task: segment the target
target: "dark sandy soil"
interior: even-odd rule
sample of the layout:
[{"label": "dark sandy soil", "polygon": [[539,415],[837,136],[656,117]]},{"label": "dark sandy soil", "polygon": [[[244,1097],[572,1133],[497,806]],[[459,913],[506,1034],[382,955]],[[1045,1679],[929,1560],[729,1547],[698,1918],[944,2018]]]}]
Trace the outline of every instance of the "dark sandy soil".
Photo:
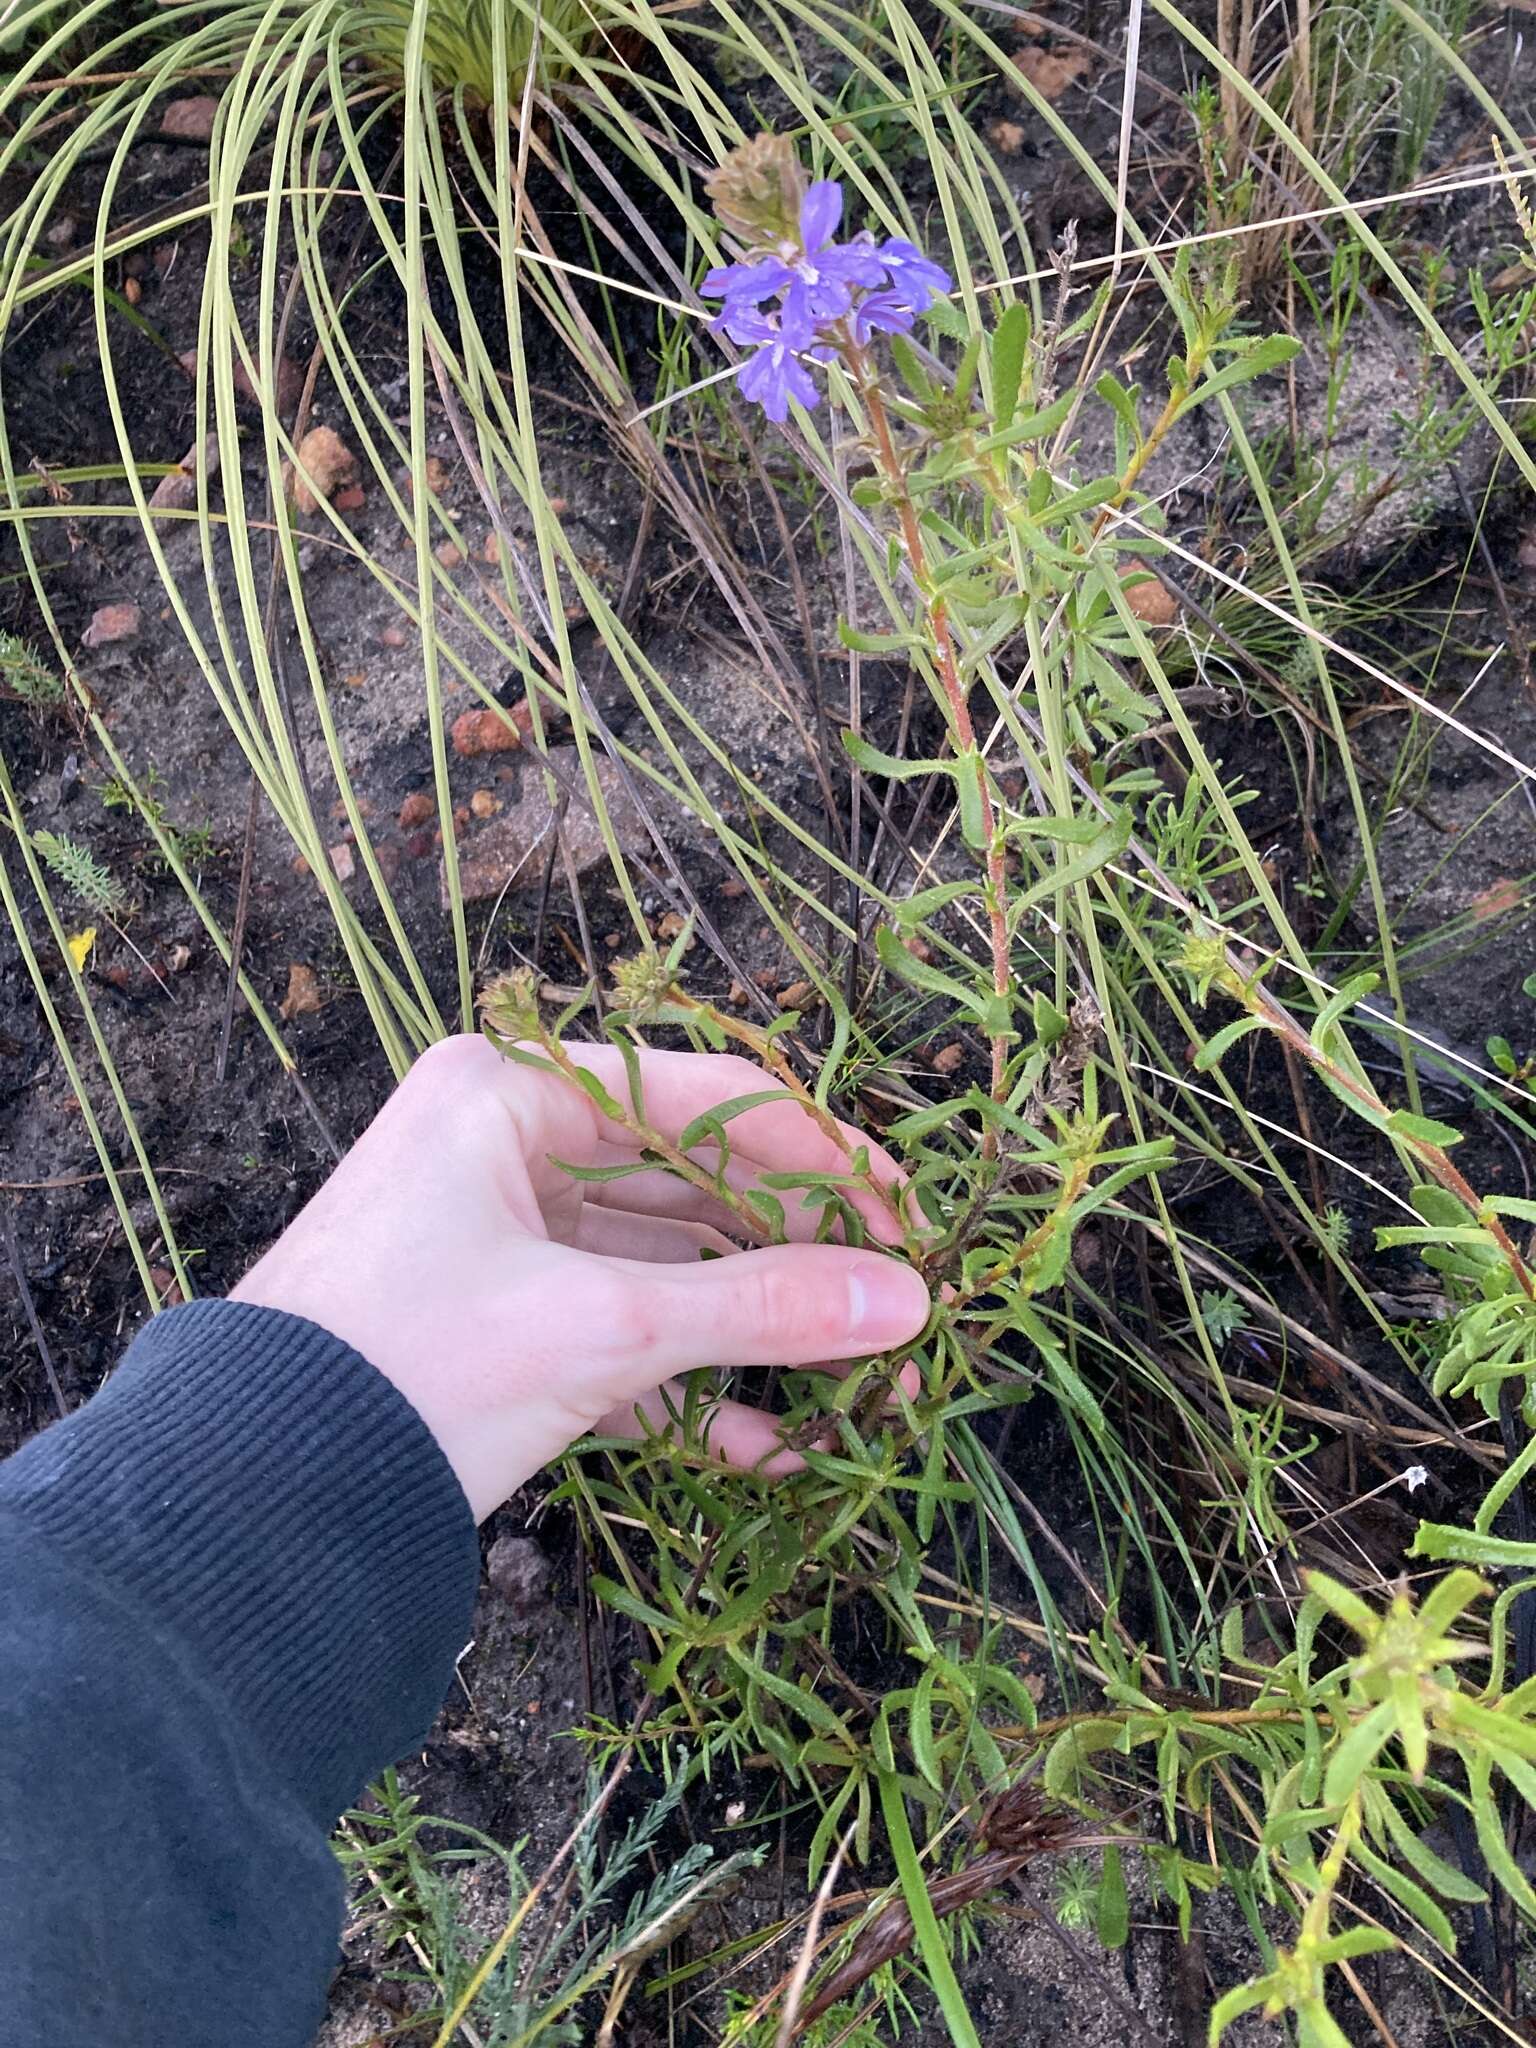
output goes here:
[{"label": "dark sandy soil", "polygon": [[[270,814],[256,820],[245,959],[255,984],[275,1008],[297,967],[312,972],[318,1005],[288,1020],[305,1091],[283,1077],[248,1017],[237,1011],[227,1072],[215,1078],[226,974],[132,815],[101,806],[106,769],[72,725],[0,700],[0,744],[28,826],[82,837],[128,886],[136,906],[123,936],[102,927],[88,969],[103,1028],[200,1294],[224,1291],[294,1212],[385,1097],[390,1079],[317,889]],[[15,1223],[16,1268],[0,1268],[0,1453],[47,1424],[55,1411],[43,1346],[67,1408],[99,1387],[145,1308],[73,1094],[9,932],[0,945],[0,1193]],[[427,1750],[401,1773],[426,1808],[509,1840],[527,1834],[531,1870],[557,1844],[577,1810],[584,1760],[564,1731],[589,1710],[622,1715],[633,1703],[628,1632],[588,1602],[570,1520],[560,1511],[539,1517],[537,1487],[498,1516],[486,1540],[533,1525],[549,1571],[538,1597],[516,1611],[487,1587],[455,1686]],[[1400,940],[1467,916],[1476,951],[1455,958],[1444,940],[1415,955],[1409,1014],[1430,1032],[1476,1052],[1490,1031],[1536,1047],[1536,1007],[1520,988],[1532,965],[1529,882],[1536,863],[1531,807],[1517,793],[1484,815],[1504,781],[1471,744],[1440,741],[1414,808],[1393,814],[1379,848]],[[79,657],[120,746],[180,827],[207,831],[201,882],[220,920],[234,921],[250,782],[186,650],[138,533],[84,519],[54,526],[50,592],[73,645],[102,604],[137,603],[144,621],[131,641]],[[1210,1986],[1245,1974],[1254,1950],[1235,1912],[1211,1911],[1200,1945],[1185,1953],[1141,1886],[1124,1956],[1064,1945],[1050,1921],[1003,1923],[963,1972],[989,2045],[1138,2040],[1128,2004],[1157,2041],[1198,2042]],[[431,825],[396,823],[406,800],[431,785],[418,656],[384,590],[316,544],[306,570],[343,745],[412,940],[443,1002],[451,999],[452,961]],[[812,815],[820,799],[805,744],[806,706],[779,700],[721,631],[685,542],[659,522],[647,544],[639,630],[684,701],[785,806]],[[12,341],[3,391],[19,464],[111,459],[86,299]],[[595,574],[611,589],[624,581],[639,517],[634,485],[589,425],[573,412],[544,453]],[[1288,885],[1301,871],[1294,783],[1269,720],[1238,715],[1207,728],[1208,742],[1261,793],[1245,821]],[[539,868],[473,920],[476,955],[491,968],[536,942],[553,978],[574,978],[575,909],[558,877],[542,905]],[[191,386],[167,354],[127,342],[128,396],[168,462],[181,458],[192,432]],[[1401,530],[1363,537],[1327,573],[1360,582],[1406,537],[1420,576],[1454,567],[1467,545],[1448,494]],[[712,849],[679,826],[691,877],[744,969],[777,988],[791,971],[764,926],[719,888]],[[365,1930],[338,1981],[330,2048],[371,2041],[397,2022]],[[192,235],[145,272],[144,307],[176,352],[192,345],[202,251]],[[1511,659],[1502,656],[1460,711],[1521,757],[1536,754],[1536,709]],[[1103,227],[1051,152],[1009,156],[1005,174],[1035,195],[1037,216]],[[1014,1451],[1061,1534],[1092,1548],[1083,1505],[1044,1474],[1059,1463],[1032,1410]],[[510,806],[530,771],[516,756],[454,761],[456,804]],[[473,596],[489,530],[443,420],[433,434],[470,545],[459,575]],[[1522,632],[1536,630],[1536,575],[1522,564],[1514,510],[1490,522],[1489,543]],[[1353,699],[1361,757],[1387,773],[1403,737],[1404,715],[1364,684]],[[1347,878],[1358,848],[1340,790],[1320,789],[1313,822],[1336,877]],[[1386,1975],[1376,1987],[1403,2048],[1435,2040],[1432,2017]],[[1387,348],[1360,368],[1360,432],[1373,432],[1399,365]],[[722,1778],[691,1812],[698,1832],[727,1828],[726,1807],[762,1790]],[[1503,641],[1502,616],[1482,590],[1458,630],[1474,651]],[[195,158],[151,146],[141,169],[158,190],[196,179]],[[1489,1176],[1526,1193],[1528,1160],[1478,1130]],[[594,873],[584,903],[599,946],[622,929],[615,898]],[[1271,1241],[1227,1245],[1284,1296],[1288,1269]],[[402,547],[393,519],[365,504],[356,525],[384,559]],[[175,1285],[148,1206],[128,1185],[164,1298]],[[1367,1225],[1376,1219],[1352,1182],[1326,1168],[1324,1193]],[[771,1857],[741,1907],[770,1918],[780,1895]],[[34,905],[25,914],[55,999],[68,997]],[[832,599],[816,596],[814,626],[827,664],[836,658]],[[1318,1142],[1361,1157],[1358,1135],[1322,1112]],[[798,618],[771,561],[767,597],[787,637]],[[623,734],[633,715],[611,677],[600,703]],[[399,309],[380,296],[376,346],[387,353]],[[1084,93],[1082,119],[1110,135],[1112,110]],[[1340,945],[1369,943],[1369,912],[1359,903]],[[196,567],[195,536],[170,539],[184,573]],[[312,712],[299,707],[300,742],[319,760]],[[664,2039],[663,2021],[645,2017],[623,2039]],[[1475,241],[1489,230],[1486,214],[1466,209],[1461,227]],[[1210,452],[1191,444],[1169,458],[1196,470]],[[645,908],[663,916],[671,903],[661,875]],[[493,1928],[499,1901],[490,1894],[473,1908]],[[842,676],[824,665],[835,720]],[[1189,1215],[1221,1241],[1223,1217]],[[1469,1106],[1439,1077],[1448,1109]],[[691,2018],[675,2038],[709,2038]]]}]

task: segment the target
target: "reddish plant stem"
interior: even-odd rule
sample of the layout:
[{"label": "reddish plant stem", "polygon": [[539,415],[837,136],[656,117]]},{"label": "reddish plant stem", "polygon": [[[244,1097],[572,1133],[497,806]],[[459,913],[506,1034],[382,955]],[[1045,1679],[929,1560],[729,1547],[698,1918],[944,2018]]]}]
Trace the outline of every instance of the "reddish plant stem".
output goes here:
[{"label": "reddish plant stem", "polygon": [[[945,604],[930,588],[925,546],[884,401],[864,350],[849,338],[841,350],[868,418],[878,461],[899,521],[904,548],[926,610],[956,754],[976,752],[976,741],[965,688],[961,681]],[[1012,988],[1011,959],[1006,913],[1006,875],[1003,845],[985,769],[978,756],[977,769],[982,824],[986,841],[985,899],[989,928],[994,993],[1006,1004]],[[991,1095],[1000,1102],[1006,1095],[1006,1033],[991,1035]],[[998,1134],[989,1128],[983,1139],[984,1157],[996,1155]]]}]

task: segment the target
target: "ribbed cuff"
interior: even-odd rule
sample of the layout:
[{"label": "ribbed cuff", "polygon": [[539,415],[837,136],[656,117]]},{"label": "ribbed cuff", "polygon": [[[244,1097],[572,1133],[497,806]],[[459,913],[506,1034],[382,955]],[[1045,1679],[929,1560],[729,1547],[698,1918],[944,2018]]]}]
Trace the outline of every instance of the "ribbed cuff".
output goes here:
[{"label": "ribbed cuff", "polygon": [[374,1774],[424,1740],[469,1633],[480,1560],[473,1519],[456,1477],[424,1423],[397,1389],[351,1348],[307,1320],[248,1304],[200,1301],[161,1314],[137,1337],[103,1390],[77,1413],[42,1433],[0,1467],[0,1506],[22,1517],[117,1596],[216,1687],[315,1816],[328,1825]]}]

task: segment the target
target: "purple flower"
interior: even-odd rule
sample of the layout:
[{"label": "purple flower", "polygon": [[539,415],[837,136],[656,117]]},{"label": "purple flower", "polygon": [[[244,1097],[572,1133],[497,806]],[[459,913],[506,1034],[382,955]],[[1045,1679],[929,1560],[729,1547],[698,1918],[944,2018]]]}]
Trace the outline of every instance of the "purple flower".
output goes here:
[{"label": "purple flower", "polygon": [[895,333],[909,333],[916,317],[913,309],[893,289],[884,289],[869,294],[854,306],[849,317],[849,326],[855,343],[861,347],[866,346],[876,332]]},{"label": "purple flower", "polygon": [[806,192],[800,215],[800,253],[789,258],[793,272],[785,298],[786,316],[818,326],[841,317],[851,309],[854,291],[881,285],[885,273],[871,241],[863,237],[838,246],[833,239],[842,218],[843,198],[841,184],[832,180],[813,183]]},{"label": "purple flower", "polygon": [[760,256],[753,260],[717,267],[708,272],[699,288],[704,296],[724,298],[727,313],[737,306],[757,306],[792,282],[793,274],[785,264],[771,257]]},{"label": "purple flower", "polygon": [[868,232],[838,242],[845,198],[838,180],[821,180],[805,188],[794,230],[743,260],[711,269],[700,291],[723,302],[711,330],[755,351],[737,372],[741,391],[778,423],[785,421],[791,399],[809,408],[819,395],[805,362],[828,363],[851,343],[862,348],[877,334],[905,333],[938,294],[950,290],[950,276],[904,237],[877,244]]},{"label": "purple flower", "polygon": [[952,278],[943,268],[929,259],[911,242],[902,238],[889,238],[878,247],[878,257],[889,277],[892,290],[900,302],[910,307],[914,313],[924,312],[935,297],[948,293],[952,285]]},{"label": "purple flower", "polygon": [[758,344],[737,372],[737,384],[746,398],[761,405],[768,418],[779,425],[785,423],[791,398],[807,408],[817,405],[819,396],[816,384],[795,353],[810,337],[779,327],[764,314],[745,308],[732,319],[731,336],[741,342]]},{"label": "purple flower", "polygon": [[791,398],[808,409],[818,404],[819,394],[815,382],[784,340],[778,339],[762,345],[743,365],[738,374],[739,387],[746,398],[761,405],[768,419],[777,424],[785,423]]}]

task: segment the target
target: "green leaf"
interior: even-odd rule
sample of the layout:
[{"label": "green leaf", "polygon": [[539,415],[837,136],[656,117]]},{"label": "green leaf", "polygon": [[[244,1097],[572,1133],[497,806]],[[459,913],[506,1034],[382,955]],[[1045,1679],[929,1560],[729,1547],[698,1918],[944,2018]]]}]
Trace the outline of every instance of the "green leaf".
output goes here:
[{"label": "green leaf", "polygon": [[628,1113],[607,1089],[594,1073],[587,1068],[577,1066],[571,1076],[599,1109],[604,1116],[615,1122],[623,1123]]},{"label": "green leaf", "polygon": [[680,1628],[677,1619],[664,1614],[640,1599],[620,1583],[600,1574],[594,1574],[590,1582],[592,1590],[610,1607],[645,1626],[674,1634]]},{"label": "green leaf", "polygon": [[1098,381],[1094,388],[1097,396],[1115,413],[1127,430],[1133,447],[1139,446],[1143,438],[1136,403],[1136,387],[1126,388],[1111,373],[1105,373]]},{"label": "green leaf", "polygon": [[[1469,1607],[1492,1591],[1475,1571],[1463,1569],[1449,1573],[1421,1598],[1416,1622],[1422,1636],[1430,1637],[1446,1635]],[[1536,1452],[1536,1438],[1526,1449]]]},{"label": "green leaf", "polygon": [[[978,452],[990,452],[997,448],[1013,446],[1023,441],[1042,438],[1053,432],[1067,420],[1078,400],[1078,392],[1069,389],[1050,405],[1014,421],[1005,429],[980,439],[976,444]],[[1047,473],[1047,487],[1050,481]]]},{"label": "green leaf", "polygon": [[1413,1207],[1425,1222],[1440,1229],[1449,1229],[1464,1225],[1469,1218],[1464,1204],[1444,1188],[1435,1183],[1420,1183],[1409,1189],[1409,1198]]},{"label": "green leaf", "polygon": [[1463,1133],[1443,1123],[1399,1109],[1393,1112],[1387,1119],[1384,1127],[1389,1133],[1443,1149],[1447,1149],[1463,1142]]},{"label": "green leaf", "polygon": [[935,773],[954,773],[954,763],[929,759],[908,759],[895,757],[884,753],[850,730],[845,730],[841,736],[844,749],[853,763],[866,773],[880,775],[893,780],[902,780]]},{"label": "green leaf", "polygon": [[1461,1752],[1467,1773],[1472,1816],[1478,1841],[1489,1870],[1525,1913],[1536,1916],[1536,1893],[1509,1850],[1491,1786],[1493,1759],[1484,1751],[1462,1744]]},{"label": "green leaf", "polygon": [[921,1495],[917,1507],[916,1521],[919,1540],[925,1546],[931,1542],[945,1466],[946,1432],[943,1416],[938,1416],[930,1426],[924,1465]]},{"label": "green leaf", "polygon": [[1107,821],[1096,811],[1083,815],[1051,815],[1040,817],[1020,817],[1010,823],[1010,833],[1026,837],[1041,837],[1062,843],[1080,846],[1095,844],[1104,836]]},{"label": "green leaf", "polygon": [[1110,1846],[1103,1851],[1102,1873],[1097,1902],[1097,1930],[1100,1941],[1107,1950],[1117,1950],[1125,1946],[1129,1933],[1129,1904],[1121,1855],[1117,1848]]},{"label": "green leaf", "polygon": [[755,1107],[784,1101],[786,1092],[781,1088],[767,1088],[723,1101],[691,1120],[678,1136],[678,1149],[686,1153],[710,1138],[719,1143],[723,1136],[721,1127],[734,1118]]},{"label": "green leaf", "polygon": [[725,1646],[726,1654],[748,1679],[820,1732],[839,1739],[851,1757],[855,1752],[855,1747],[843,1722],[811,1688],[792,1684],[764,1665],[755,1661],[734,1643]]},{"label": "green leaf", "polygon": [[948,338],[963,344],[969,341],[971,332],[968,322],[962,310],[947,298],[939,297],[930,303],[925,316],[929,323]]},{"label": "green leaf", "polygon": [[882,964],[901,979],[929,993],[943,996],[965,1007],[974,1006],[976,993],[930,963],[920,960],[905,947],[890,927],[880,926],[876,932],[876,949]]},{"label": "green leaf", "polygon": [[1397,1938],[1384,1929],[1357,1927],[1331,1936],[1317,1945],[1313,1953],[1318,1963],[1324,1965],[1397,1949]]},{"label": "green leaf", "polygon": [[950,904],[977,893],[979,884],[973,879],[940,884],[918,891],[894,904],[891,912],[894,922],[904,932],[912,931]]},{"label": "green leaf", "polygon": [[1217,2001],[1210,2014],[1208,2040],[1212,2048],[1216,2048],[1224,2032],[1234,2021],[1268,2001],[1275,1980],[1269,1976],[1250,1980],[1229,1990]]},{"label": "green leaf", "polygon": [[695,1636],[696,1645],[721,1646],[741,1639],[753,1621],[788,1588],[799,1568],[800,1559],[793,1553],[777,1560],[770,1559],[742,1592],[734,1596]]},{"label": "green leaf", "polygon": [[1345,1012],[1379,985],[1380,977],[1376,972],[1364,972],[1345,981],[1319,1012],[1313,1031],[1313,1037],[1320,1050],[1327,1052],[1333,1030]]},{"label": "green leaf", "polygon": [[944,1786],[934,1744],[932,1716],[932,1699],[937,1676],[936,1667],[930,1666],[923,1674],[913,1694],[908,1714],[908,1730],[912,1759],[921,1775],[942,1795]]},{"label": "green leaf", "polygon": [[850,1770],[824,1809],[811,1843],[808,1858],[807,1886],[814,1890],[825,1862],[838,1836],[838,1823],[863,1774],[858,1771]]},{"label": "green leaf", "polygon": [[1455,1561],[1494,1568],[1536,1569],[1536,1544],[1482,1534],[1459,1526],[1420,1522],[1408,1555],[1443,1561]]},{"label": "green leaf", "polygon": [[1245,1014],[1226,1024],[1201,1046],[1194,1062],[1197,1071],[1206,1072],[1218,1066],[1228,1051],[1237,1043],[1252,1032],[1264,1028],[1263,1020],[1256,1016]]},{"label": "green leaf", "polygon": [[897,1144],[904,1145],[910,1144],[940,1129],[950,1129],[964,1105],[951,1100],[945,1100],[909,1113],[890,1125],[886,1135]]},{"label": "green leaf", "polygon": [[953,1971],[909,1825],[899,1782],[891,1771],[879,1772],[881,1805],[887,1832],[923,1964],[955,2048],[982,2048]]},{"label": "green leaf", "polygon": [[997,431],[1006,431],[1012,424],[1016,413],[1026,353],[1031,331],[1031,317],[1026,304],[1016,301],[1004,309],[997,322],[991,345],[991,359],[994,421]]},{"label": "green leaf", "polygon": [[1204,404],[1220,393],[1246,383],[1292,360],[1300,351],[1301,341],[1286,335],[1274,335],[1260,340],[1236,361],[1207,377],[1190,393],[1188,403],[1192,405]]},{"label": "green leaf", "polygon": [[1457,1903],[1487,1904],[1487,1893],[1464,1873],[1431,1850],[1405,1819],[1389,1791],[1382,1789],[1380,1796],[1381,1817],[1400,1857],[1413,1866],[1419,1876],[1442,1896]]},{"label": "green leaf", "polygon": [[933,396],[933,384],[916,351],[905,335],[895,334],[890,339],[892,357],[902,378],[911,394],[922,402]]},{"label": "green leaf", "polygon": [[988,844],[984,795],[984,768],[979,750],[973,747],[957,755],[955,765],[959,813],[963,838],[968,846],[978,851],[985,851]]},{"label": "green leaf", "polygon": [[1065,1037],[1070,1027],[1069,1020],[1042,991],[1036,991],[1032,1005],[1032,1026],[1042,1045],[1048,1049]]},{"label": "green leaf", "polygon": [[1326,1805],[1338,1807],[1344,1806],[1379,1753],[1396,1729],[1396,1713],[1393,1703],[1387,1699],[1354,1724],[1330,1756],[1324,1780],[1323,1800]]},{"label": "green leaf", "polygon": [[1121,1721],[1089,1717],[1076,1722],[1058,1736],[1047,1751],[1041,1773],[1041,1785],[1048,1794],[1075,1804],[1084,1803],[1098,1781],[1097,1775],[1088,1769],[1088,1759],[1098,1752],[1113,1749],[1119,1744],[1123,1731]]},{"label": "green leaf", "polygon": [[1320,1603],[1358,1634],[1367,1640],[1374,1636],[1379,1626],[1380,1616],[1365,1600],[1327,1574],[1317,1570],[1310,1570],[1304,1574],[1304,1583],[1311,1598]]},{"label": "green leaf", "polygon": [[1128,811],[1117,814],[1105,823],[1097,836],[1079,849],[1075,856],[1050,872],[1012,899],[1010,908],[1015,917],[1059,889],[1067,888],[1087,879],[1122,853],[1129,841],[1131,821]]},{"label": "green leaf", "polygon": [[[633,1114],[642,1122],[645,1117],[643,1077],[638,1046],[627,1029],[612,1025],[605,1034],[618,1051],[625,1068]],[[563,1037],[570,1022],[574,1021],[574,1011],[563,1012],[552,1034],[555,1039]],[[593,991],[589,988],[583,995],[580,1007],[584,1006]],[[691,913],[687,930],[692,926]],[[680,950],[675,958],[682,958]]]},{"label": "green leaf", "polygon": [[1116,476],[1105,476],[1059,496],[1053,496],[1047,505],[1046,512],[1052,522],[1065,521],[1085,511],[1092,510],[1120,496],[1121,486]]},{"label": "green leaf", "polygon": [[547,1154],[548,1163],[575,1180],[588,1183],[600,1183],[616,1181],[635,1174],[653,1171],[653,1166],[646,1161],[600,1168],[579,1165],[561,1159],[553,1154]]},{"label": "green leaf", "polygon": [[880,633],[861,630],[840,617],[837,626],[838,637],[842,644],[853,651],[881,656],[888,656],[911,651],[923,643],[915,629],[903,632]]}]

